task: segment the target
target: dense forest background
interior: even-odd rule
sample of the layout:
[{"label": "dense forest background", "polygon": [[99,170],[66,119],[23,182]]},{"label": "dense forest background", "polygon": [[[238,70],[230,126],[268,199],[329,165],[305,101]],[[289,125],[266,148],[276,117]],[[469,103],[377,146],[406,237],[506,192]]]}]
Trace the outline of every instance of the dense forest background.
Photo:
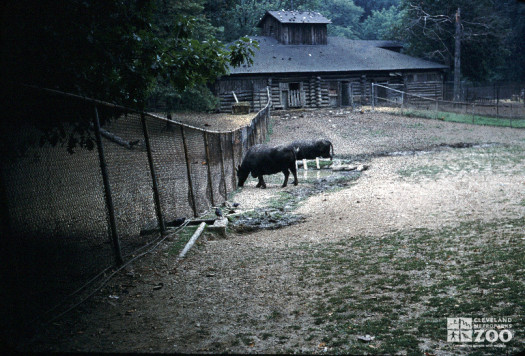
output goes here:
[{"label": "dense forest background", "polygon": [[2,4],[2,34],[1,62],[2,80],[57,89],[143,109],[153,102],[163,101],[169,109],[187,109],[210,110],[217,102],[206,85],[228,72],[228,68],[248,61],[258,46],[246,36],[258,35],[256,25],[266,10],[309,10],[319,12],[331,20],[329,35],[365,40],[372,39],[398,40],[404,44],[403,53],[446,64],[451,69],[446,80],[452,80],[454,58],[455,18],[457,9],[461,7],[461,80],[472,83],[525,80],[525,3],[517,0],[195,0],[118,0],[98,1],[76,0],[8,0]]}]

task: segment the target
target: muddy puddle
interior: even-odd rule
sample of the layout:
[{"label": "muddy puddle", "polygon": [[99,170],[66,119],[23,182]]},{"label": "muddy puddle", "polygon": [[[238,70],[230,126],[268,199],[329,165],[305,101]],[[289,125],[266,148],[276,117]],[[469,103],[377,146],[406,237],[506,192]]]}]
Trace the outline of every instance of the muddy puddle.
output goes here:
[{"label": "muddy puddle", "polygon": [[[334,171],[330,168],[304,170],[300,168],[297,173],[299,182],[297,186],[292,186],[293,176],[289,181],[289,186],[285,188],[279,188],[283,181],[283,174],[278,174],[264,177],[269,189],[254,188],[254,186],[246,186],[240,192],[237,200],[242,199],[249,202],[252,195],[253,201],[263,195],[262,203],[252,207],[245,203],[243,208],[235,213],[228,215],[231,228],[237,232],[249,232],[264,229],[275,229],[295,224],[304,220],[302,215],[294,213],[299,203],[314,195],[347,187],[360,177],[361,172],[355,171]],[[334,160],[334,164],[340,164],[338,160]],[[253,179],[252,185],[257,181]]]}]

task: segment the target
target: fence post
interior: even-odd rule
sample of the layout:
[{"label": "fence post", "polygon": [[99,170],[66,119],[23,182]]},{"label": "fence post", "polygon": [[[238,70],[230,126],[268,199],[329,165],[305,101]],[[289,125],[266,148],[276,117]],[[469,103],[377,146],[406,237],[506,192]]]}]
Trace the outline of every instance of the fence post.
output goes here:
[{"label": "fence post", "polygon": [[194,217],[197,217],[196,203],[194,193],[192,180],[191,175],[191,170],[188,152],[186,140],[184,131],[184,127],[181,125],[180,127],[183,143],[184,152],[187,170],[188,185],[190,193],[191,199],[191,205],[194,215]]},{"label": "fence post", "polygon": [[101,137],[100,128],[100,122],[97,108],[95,105],[94,109],[95,113],[94,118],[94,126],[95,136],[99,158],[99,160],[104,187],[106,204],[108,212],[109,221],[111,236],[111,240],[115,256],[116,264],[117,266],[121,266],[123,262],[116,222],[113,202],[106,162],[105,159],[104,150]]},{"label": "fence post", "polygon": [[[219,147],[220,159],[220,163],[222,179],[224,183],[225,198],[227,201],[228,195],[226,180],[225,175],[224,161],[224,157],[222,147],[222,134],[219,134]],[[235,170],[234,173],[235,175]]]},{"label": "fence post", "polygon": [[496,93],[496,117],[499,117],[499,98],[500,90],[500,86],[498,85]]},{"label": "fence post", "polygon": [[[371,93],[372,99],[371,97],[372,105],[372,111],[375,111],[375,83],[372,82],[371,85]],[[350,88],[352,88],[351,84],[350,83]],[[349,90],[352,91],[352,89]]]},{"label": "fence post", "polygon": [[0,205],[0,216],[1,230],[0,230],[2,238],[6,239],[11,239],[12,237],[11,221],[10,216],[7,195],[7,190],[4,184],[3,173],[0,169],[0,201],[2,202]]},{"label": "fence post", "polygon": [[[235,175],[236,170],[235,155],[235,148],[234,150],[235,144],[235,131],[234,131],[232,132],[231,133],[232,152],[232,159],[233,169],[232,180],[234,189],[237,184],[236,177],[236,173]],[[252,132],[252,138],[253,136],[253,130]]]},{"label": "fence post", "polygon": [[157,182],[156,174],[153,161],[151,146],[145,116],[142,112],[141,117],[142,127],[145,140],[146,147],[148,160],[152,181],[152,185],[154,198],[155,208],[161,234],[164,235],[166,232],[161,207]]},{"label": "fence post", "polygon": [[204,136],[205,147],[206,161],[207,166],[208,182],[208,186],[210,190],[211,194],[211,202],[212,206],[215,206],[215,202],[213,190],[213,186],[210,161],[208,134],[205,130],[203,134]]}]

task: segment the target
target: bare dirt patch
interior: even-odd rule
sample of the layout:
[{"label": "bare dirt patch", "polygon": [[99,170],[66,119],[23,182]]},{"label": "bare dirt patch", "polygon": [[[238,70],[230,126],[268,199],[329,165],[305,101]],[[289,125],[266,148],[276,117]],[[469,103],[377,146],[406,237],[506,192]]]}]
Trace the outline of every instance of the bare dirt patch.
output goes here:
[{"label": "bare dirt patch", "polygon": [[249,125],[256,114],[255,113],[245,114],[237,114],[235,115],[227,113],[205,113],[183,112],[177,112],[172,115],[172,119],[176,121],[181,122],[196,127],[208,130],[219,131],[228,131]]},{"label": "bare dirt patch", "polygon": [[[518,351],[523,343],[524,320],[523,299],[525,263],[525,130],[474,126],[370,113],[356,114],[344,111],[321,111],[275,113],[271,143],[283,143],[293,138],[327,137],[333,141],[337,158],[367,164],[371,167],[348,186],[318,192],[297,202],[291,212],[305,217],[301,222],[278,229],[263,229],[250,233],[231,232],[226,240],[208,234],[183,262],[177,262],[172,249],[177,237],[172,236],[156,251],[133,265],[78,309],[50,325],[20,349],[46,351],[170,352],[203,353],[233,352],[238,353],[424,353],[440,355],[472,352],[472,348],[462,348],[446,342],[446,316],[513,317],[515,338],[502,349],[495,349],[488,345],[479,352]],[[268,181],[268,190],[256,189],[252,180],[232,197],[247,210],[270,206],[283,192],[296,190],[307,183],[300,171],[299,186],[281,189],[282,175]],[[360,336],[373,335],[373,341],[359,341]],[[440,144],[446,144],[462,148],[445,147]]]}]

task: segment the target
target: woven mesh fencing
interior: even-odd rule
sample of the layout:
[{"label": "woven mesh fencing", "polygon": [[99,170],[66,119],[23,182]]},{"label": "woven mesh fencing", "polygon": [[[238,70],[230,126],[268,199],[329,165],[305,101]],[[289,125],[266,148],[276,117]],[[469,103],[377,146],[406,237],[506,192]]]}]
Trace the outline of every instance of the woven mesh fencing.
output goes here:
[{"label": "woven mesh fencing", "polygon": [[[251,126],[227,132],[206,131],[152,115],[73,96],[36,90],[30,90],[10,99],[10,110],[18,118],[2,122],[0,185],[1,198],[3,279],[7,282],[1,295],[6,307],[0,318],[5,327],[26,323],[62,301],[101,272],[129,259],[137,250],[154,241],[171,226],[179,224],[182,219],[200,216],[213,206],[221,204],[235,188],[236,180],[234,167],[240,163],[244,153],[252,144],[264,142],[268,130],[270,103],[256,115]],[[100,130],[101,144],[88,149],[76,147],[73,154],[68,152],[66,143],[42,141],[42,133],[28,117],[27,106],[34,102],[45,103],[44,107],[50,111],[71,112],[73,120],[80,111],[93,121],[88,134],[96,138],[95,106],[99,112],[111,111],[111,119],[102,120]],[[66,125],[64,135],[68,136],[75,128]],[[61,105],[70,106],[76,110],[62,110]]]}]

